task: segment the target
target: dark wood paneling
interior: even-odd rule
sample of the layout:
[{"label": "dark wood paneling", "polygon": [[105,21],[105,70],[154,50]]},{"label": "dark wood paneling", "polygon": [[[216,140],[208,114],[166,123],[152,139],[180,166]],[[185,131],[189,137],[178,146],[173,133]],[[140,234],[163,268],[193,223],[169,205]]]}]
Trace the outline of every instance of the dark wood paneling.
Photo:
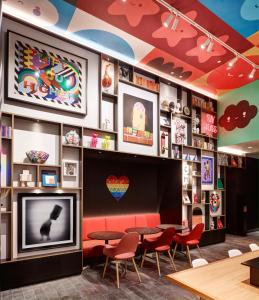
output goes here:
[{"label": "dark wood paneling", "polygon": [[28,259],[2,264],[0,264],[0,286],[1,290],[7,290],[5,289],[15,288],[27,285],[55,279],[78,274],[82,273],[82,251],[77,251],[75,252],[32,259]]}]

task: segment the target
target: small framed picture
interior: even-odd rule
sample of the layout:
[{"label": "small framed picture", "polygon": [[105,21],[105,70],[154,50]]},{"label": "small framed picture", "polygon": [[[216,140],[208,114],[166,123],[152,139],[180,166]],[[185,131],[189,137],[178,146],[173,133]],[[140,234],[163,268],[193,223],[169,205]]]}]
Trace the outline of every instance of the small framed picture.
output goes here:
[{"label": "small framed picture", "polygon": [[43,173],[42,176],[42,186],[47,187],[57,187],[58,183],[57,182],[57,175],[55,174],[49,174]]},{"label": "small framed picture", "polygon": [[78,172],[78,163],[77,161],[73,161],[65,160],[67,161],[63,161],[63,175],[66,176],[76,177]]}]

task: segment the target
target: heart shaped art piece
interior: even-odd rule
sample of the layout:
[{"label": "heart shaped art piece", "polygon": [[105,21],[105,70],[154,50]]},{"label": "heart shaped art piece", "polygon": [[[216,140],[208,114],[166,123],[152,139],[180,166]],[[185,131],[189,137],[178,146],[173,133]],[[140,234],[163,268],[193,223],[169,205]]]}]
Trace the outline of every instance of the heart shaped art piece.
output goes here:
[{"label": "heart shaped art piece", "polygon": [[118,179],[117,177],[113,175],[109,175],[106,180],[106,184],[108,189],[114,198],[118,201],[123,197],[127,190],[129,186],[129,181],[128,177],[124,176],[120,176]]}]

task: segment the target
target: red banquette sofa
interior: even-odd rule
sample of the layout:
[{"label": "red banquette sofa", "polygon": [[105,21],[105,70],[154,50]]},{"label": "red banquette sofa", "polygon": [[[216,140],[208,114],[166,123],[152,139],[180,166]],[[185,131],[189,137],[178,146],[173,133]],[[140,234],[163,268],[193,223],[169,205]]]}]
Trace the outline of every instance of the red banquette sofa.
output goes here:
[{"label": "red banquette sofa", "polygon": [[[132,227],[155,227],[160,224],[160,213],[144,213],[146,214],[124,215],[111,216],[89,217],[84,217],[83,220],[82,234],[83,236],[83,253],[85,258],[92,257],[101,256],[103,249],[104,245],[104,241],[96,240],[92,240],[87,237],[88,233],[96,231],[102,231],[106,230],[113,231],[120,231],[124,232],[127,228]],[[113,244],[119,241],[110,241],[109,244]],[[157,235],[151,235],[153,237]]]}]

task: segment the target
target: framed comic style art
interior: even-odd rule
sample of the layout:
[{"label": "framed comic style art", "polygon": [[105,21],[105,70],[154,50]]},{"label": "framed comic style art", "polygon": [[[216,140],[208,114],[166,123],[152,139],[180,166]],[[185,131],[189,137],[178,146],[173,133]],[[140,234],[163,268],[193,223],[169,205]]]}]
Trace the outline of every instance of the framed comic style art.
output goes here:
[{"label": "framed comic style art", "polygon": [[50,108],[62,110],[73,113],[86,114],[87,96],[87,60],[85,59],[34,40],[12,32],[8,30],[8,67],[7,90],[7,95],[8,99],[13,100],[22,101],[29,104],[38,105],[46,108]]},{"label": "framed comic style art", "polygon": [[202,189],[205,190],[214,190],[214,158],[210,156],[202,156],[201,161],[201,177]]}]

